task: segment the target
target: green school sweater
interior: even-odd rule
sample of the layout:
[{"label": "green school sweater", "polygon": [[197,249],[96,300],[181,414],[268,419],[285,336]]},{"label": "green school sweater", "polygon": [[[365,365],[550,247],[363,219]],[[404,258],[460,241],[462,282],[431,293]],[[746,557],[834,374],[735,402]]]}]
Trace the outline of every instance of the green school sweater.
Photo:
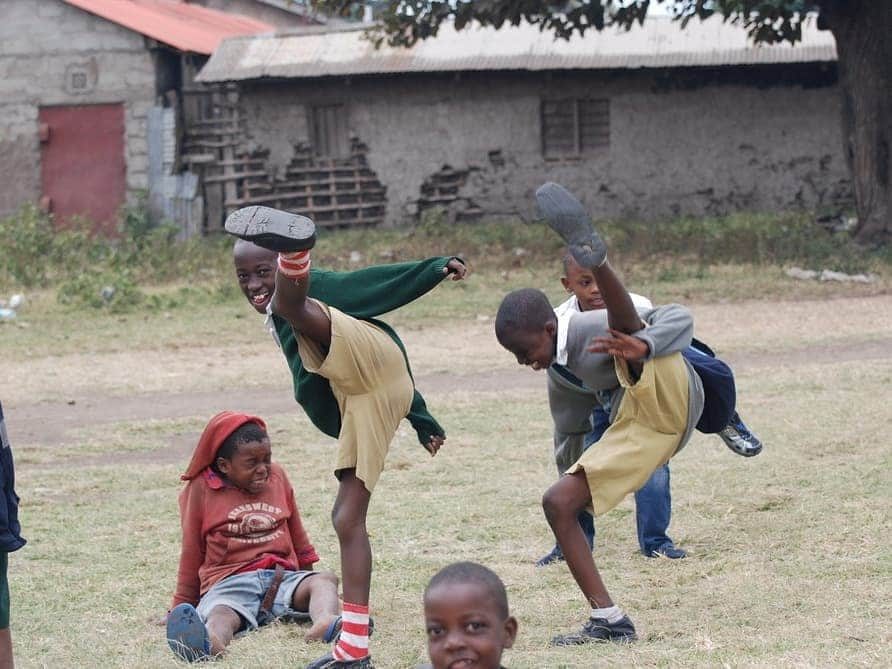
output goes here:
[{"label": "green school sweater", "polygon": [[[411,370],[403,343],[392,328],[375,317],[411,302],[434,288],[445,278],[444,267],[453,256],[431,258],[420,261],[374,266],[350,272],[340,272],[312,269],[309,296],[356,318],[370,322],[379,327],[393,339],[402,351],[411,377]],[[273,323],[284,354],[292,373],[295,399],[303,408],[315,426],[329,436],[338,437],[341,426],[341,414],[328,380],[303,368],[293,330],[286,320],[273,314]],[[415,429],[421,443],[426,444],[432,435],[446,436],[444,430],[428,411],[424,399],[416,389],[407,418]]]}]

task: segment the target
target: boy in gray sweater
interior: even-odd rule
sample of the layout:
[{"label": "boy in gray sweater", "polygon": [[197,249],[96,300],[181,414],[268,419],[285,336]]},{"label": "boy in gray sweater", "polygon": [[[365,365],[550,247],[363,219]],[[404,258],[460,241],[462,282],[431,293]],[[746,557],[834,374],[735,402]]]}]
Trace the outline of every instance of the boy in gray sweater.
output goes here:
[{"label": "boy in gray sweater", "polygon": [[[632,641],[637,637],[631,620],[610,598],[576,518],[581,509],[590,508],[597,517],[615,507],[627,494],[641,488],[656,468],[664,464],[687,443],[703,408],[703,391],[700,379],[680,353],[691,344],[693,321],[688,310],[679,305],[637,310],[625,288],[606,259],[607,250],[580,203],[558,184],[546,183],[536,192],[537,202],[546,222],[562,236],[577,263],[593,272],[607,309],[579,313],[560,325],[546,296],[540,290],[524,289],[507,294],[500,305],[495,324],[497,340],[517,358],[518,363],[538,370],[555,369],[559,374],[549,374],[548,390],[556,443],[563,441],[568,451],[580,452],[585,435],[591,430],[591,409],[607,400],[612,408],[609,425],[597,448],[587,450],[543,496],[543,510],[579,588],[592,608],[590,617],[579,632],[553,637],[552,645],[569,645],[600,641]],[[558,328],[566,328],[566,346],[558,351],[557,342],[565,338]]]}]

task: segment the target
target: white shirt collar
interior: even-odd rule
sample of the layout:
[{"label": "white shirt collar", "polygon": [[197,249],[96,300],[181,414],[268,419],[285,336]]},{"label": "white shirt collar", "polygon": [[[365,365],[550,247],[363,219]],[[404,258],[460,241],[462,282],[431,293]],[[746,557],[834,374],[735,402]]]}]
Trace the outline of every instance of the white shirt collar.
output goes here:
[{"label": "white shirt collar", "polygon": [[554,310],[557,320],[557,338],[555,362],[564,366],[567,361],[567,343],[569,322],[573,315],[580,313],[578,302],[575,295],[571,295],[566,301],[554,308]]},{"label": "white shirt collar", "polygon": [[[557,319],[557,340],[555,362],[564,366],[567,361],[567,343],[569,323],[572,317],[576,314],[581,313],[577,298],[572,294],[567,300],[556,307],[553,308]],[[648,309],[652,308],[652,303],[647,297],[633,293],[629,294],[636,308],[641,309]]]}]

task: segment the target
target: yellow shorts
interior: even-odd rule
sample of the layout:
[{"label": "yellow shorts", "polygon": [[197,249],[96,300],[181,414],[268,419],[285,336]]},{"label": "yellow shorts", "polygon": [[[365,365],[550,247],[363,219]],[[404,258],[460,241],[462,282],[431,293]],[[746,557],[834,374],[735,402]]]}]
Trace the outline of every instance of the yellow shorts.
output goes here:
[{"label": "yellow shorts", "polygon": [[615,360],[617,376],[625,390],[614,420],[597,443],[583,453],[577,461],[567,469],[567,474],[584,471],[592,498],[592,509],[595,515],[600,515],[612,509],[628,494],[639,489],[659,466],[663,465],[674,455],[686,432],[688,419],[688,372],[681,354],[677,353],[645,361],[640,380],[633,384],[625,361]]},{"label": "yellow shorts", "polygon": [[353,467],[368,491],[372,491],[384,467],[385,458],[400,421],[408,414],[414,393],[414,387],[403,353],[391,337],[375,325],[352,317],[332,307],[317,301],[331,319],[331,344],[327,354],[312,340],[297,334],[299,352],[304,368],[329,380],[341,414],[341,426],[335,472]]}]

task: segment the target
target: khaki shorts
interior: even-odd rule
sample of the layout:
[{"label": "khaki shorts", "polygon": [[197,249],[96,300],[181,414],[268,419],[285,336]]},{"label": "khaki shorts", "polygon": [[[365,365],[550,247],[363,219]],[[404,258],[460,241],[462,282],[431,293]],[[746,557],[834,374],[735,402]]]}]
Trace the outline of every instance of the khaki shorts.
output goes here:
[{"label": "khaki shorts", "polygon": [[414,393],[414,386],[403,353],[391,337],[375,325],[352,317],[332,307],[317,301],[331,319],[331,343],[327,356],[317,343],[298,333],[297,338],[300,357],[305,370],[328,379],[341,412],[341,426],[335,472],[345,469],[355,468],[357,476],[371,493],[383,469],[387,452],[401,420],[408,414]]},{"label": "khaki shorts", "polygon": [[583,453],[577,461],[567,469],[567,474],[584,471],[592,498],[591,506],[595,515],[600,515],[612,509],[628,494],[641,488],[655,470],[674,455],[686,432],[688,419],[688,372],[681,354],[676,353],[645,361],[640,380],[633,384],[625,361],[615,360],[616,373],[625,391],[614,420],[597,443]]}]

